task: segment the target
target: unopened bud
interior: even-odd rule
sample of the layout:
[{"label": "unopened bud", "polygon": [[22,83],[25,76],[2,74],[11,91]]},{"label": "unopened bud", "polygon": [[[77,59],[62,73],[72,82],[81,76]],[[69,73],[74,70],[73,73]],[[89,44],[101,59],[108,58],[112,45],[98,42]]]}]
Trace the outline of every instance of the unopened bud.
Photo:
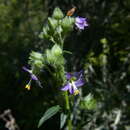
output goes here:
[{"label": "unopened bud", "polygon": [[61,8],[55,8],[53,13],[52,17],[56,19],[62,19],[64,17],[63,12],[59,9]]}]

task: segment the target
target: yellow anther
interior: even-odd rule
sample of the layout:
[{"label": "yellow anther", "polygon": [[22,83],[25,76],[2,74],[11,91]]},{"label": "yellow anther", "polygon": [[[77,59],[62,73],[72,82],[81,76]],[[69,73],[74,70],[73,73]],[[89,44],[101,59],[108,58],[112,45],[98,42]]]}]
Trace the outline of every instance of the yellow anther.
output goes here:
[{"label": "yellow anther", "polygon": [[79,90],[78,89],[74,91],[74,95],[78,95],[79,94]]},{"label": "yellow anther", "polygon": [[24,87],[28,90],[32,89],[30,88],[32,87],[28,84]]}]

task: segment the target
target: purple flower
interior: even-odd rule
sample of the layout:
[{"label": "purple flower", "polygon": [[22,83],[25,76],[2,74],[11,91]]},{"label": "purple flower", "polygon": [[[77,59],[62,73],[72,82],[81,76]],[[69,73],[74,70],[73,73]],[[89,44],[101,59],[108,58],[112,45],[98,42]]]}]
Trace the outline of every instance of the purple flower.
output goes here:
[{"label": "purple flower", "polygon": [[30,74],[30,80],[26,86],[24,87],[29,90],[30,90],[31,85],[30,87],[31,83],[31,81],[34,80],[37,82],[40,87],[42,87],[41,83],[40,82],[35,74],[33,74],[32,70],[27,69],[29,68],[23,67],[22,68],[22,69]]},{"label": "purple flower", "polygon": [[63,86],[64,87],[60,89],[63,91],[65,91],[69,90],[70,94],[74,94],[75,95],[79,94],[78,86],[79,87],[80,87],[84,85],[85,83],[85,81],[83,79],[82,71],[78,72],[74,72],[73,74],[69,73],[66,73],[67,84]]},{"label": "purple flower", "polygon": [[76,17],[75,26],[76,24],[77,28],[81,29],[79,30],[84,30],[84,28],[88,26],[88,24],[86,20],[86,18],[78,17]]},{"label": "purple flower", "polygon": [[32,73],[32,70],[27,69],[26,67],[22,67],[24,71],[28,72],[29,73],[32,80],[38,80],[37,76]]}]

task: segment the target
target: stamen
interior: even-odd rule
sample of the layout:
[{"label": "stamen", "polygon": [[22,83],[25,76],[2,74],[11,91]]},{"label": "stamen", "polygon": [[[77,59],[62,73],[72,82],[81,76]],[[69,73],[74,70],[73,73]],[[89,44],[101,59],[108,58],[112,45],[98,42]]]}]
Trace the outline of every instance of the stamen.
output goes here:
[{"label": "stamen", "polygon": [[74,95],[78,95],[79,94],[79,90],[78,89],[74,91]]},{"label": "stamen", "polygon": [[30,88],[32,87],[28,84],[24,87],[28,90],[32,89]]}]

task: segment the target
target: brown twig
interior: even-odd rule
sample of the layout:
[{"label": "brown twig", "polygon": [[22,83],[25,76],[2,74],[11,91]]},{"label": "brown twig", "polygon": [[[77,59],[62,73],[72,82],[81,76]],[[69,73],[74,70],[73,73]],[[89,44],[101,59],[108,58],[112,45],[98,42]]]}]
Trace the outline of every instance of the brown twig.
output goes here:
[{"label": "brown twig", "polygon": [[5,127],[9,129],[7,130],[20,130],[19,126],[17,124],[15,119],[12,114],[10,109],[5,110],[1,115],[0,113],[0,119],[2,119],[5,123]]}]

